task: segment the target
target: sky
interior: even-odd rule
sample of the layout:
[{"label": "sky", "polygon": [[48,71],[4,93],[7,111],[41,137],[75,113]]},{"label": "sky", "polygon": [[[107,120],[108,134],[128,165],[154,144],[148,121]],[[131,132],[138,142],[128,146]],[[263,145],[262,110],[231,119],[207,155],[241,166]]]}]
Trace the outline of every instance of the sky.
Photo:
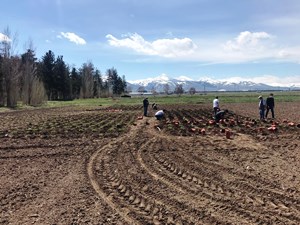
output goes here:
[{"label": "sky", "polygon": [[7,40],[5,33],[7,27],[11,32],[11,40],[17,40],[16,52],[20,54],[24,53],[31,42],[39,60],[50,50],[54,53],[56,57],[61,56],[68,65],[79,68],[85,63],[90,62],[105,75],[106,69],[115,68],[120,76],[124,75],[127,81],[131,81],[162,76],[195,80],[211,79],[223,81],[235,81],[244,80],[264,83],[276,86],[280,85],[287,86],[295,85],[300,87],[300,0],[122,0],[1,0],[0,17],[0,40]]}]

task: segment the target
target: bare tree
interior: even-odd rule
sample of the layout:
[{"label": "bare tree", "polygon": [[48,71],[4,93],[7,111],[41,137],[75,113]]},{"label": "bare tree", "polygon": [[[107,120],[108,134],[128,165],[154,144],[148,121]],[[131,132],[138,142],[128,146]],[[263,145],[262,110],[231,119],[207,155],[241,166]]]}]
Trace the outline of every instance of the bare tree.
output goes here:
[{"label": "bare tree", "polygon": [[174,93],[180,96],[180,95],[184,93],[184,90],[182,84],[177,84],[175,88]]},{"label": "bare tree", "polygon": [[30,105],[33,106],[38,106],[42,104],[46,101],[47,101],[47,97],[46,90],[45,90],[43,82],[40,80],[35,76],[32,82],[32,93],[31,91],[32,96],[30,100]]},{"label": "bare tree", "polygon": [[[29,40],[26,53],[22,54],[21,58],[22,60],[22,69],[20,83],[21,95],[22,103],[28,105],[32,105],[32,100],[34,97],[35,101],[34,105],[39,104],[36,96],[34,96],[34,93],[37,83],[40,82],[37,76],[37,61],[36,63],[37,58],[35,56],[32,40]],[[40,100],[41,104],[44,100],[44,97]]]},{"label": "bare tree", "polygon": [[21,64],[21,61],[19,57],[17,56],[13,56],[9,59],[8,63],[10,64],[8,65],[9,71],[5,74],[9,75],[5,78],[6,87],[7,103],[7,107],[9,107],[13,108],[17,106],[18,96],[18,82],[21,72],[20,68]]},{"label": "bare tree", "polygon": [[192,95],[194,95],[196,93],[196,89],[193,87],[192,86],[189,90],[189,94]]},{"label": "bare tree", "polygon": [[1,86],[0,90],[4,91],[0,95],[0,103],[6,103],[7,107],[15,107],[17,104],[18,86],[17,86],[20,73],[20,60],[18,56],[14,56],[14,50],[17,44],[17,33],[12,37],[9,27],[4,30],[3,34],[5,38],[1,41],[0,45],[1,65],[1,75],[2,77],[1,82]]},{"label": "bare tree", "polygon": [[83,98],[91,98],[93,97],[94,87],[94,78],[93,80],[94,65],[90,62],[86,63],[84,63],[81,69],[82,83],[80,92],[80,96]]}]

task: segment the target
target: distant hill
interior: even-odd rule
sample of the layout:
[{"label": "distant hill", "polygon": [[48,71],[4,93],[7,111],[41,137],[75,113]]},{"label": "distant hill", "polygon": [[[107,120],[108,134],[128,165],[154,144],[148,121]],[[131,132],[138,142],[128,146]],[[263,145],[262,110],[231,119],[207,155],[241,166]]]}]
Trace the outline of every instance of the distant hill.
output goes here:
[{"label": "distant hill", "polygon": [[218,81],[210,79],[206,79],[195,81],[188,78],[184,77],[177,79],[170,78],[164,75],[159,77],[127,82],[127,86],[134,92],[138,91],[139,88],[143,87],[145,91],[150,92],[154,90],[157,92],[164,92],[164,87],[167,83],[169,85],[169,89],[171,92],[175,90],[176,85],[181,84],[185,92],[189,92],[190,88],[195,88],[196,92],[213,91],[267,91],[284,90],[282,91],[293,90],[300,90],[300,87],[293,86],[289,87],[272,86],[267,84],[250,82],[251,81],[230,82]]}]

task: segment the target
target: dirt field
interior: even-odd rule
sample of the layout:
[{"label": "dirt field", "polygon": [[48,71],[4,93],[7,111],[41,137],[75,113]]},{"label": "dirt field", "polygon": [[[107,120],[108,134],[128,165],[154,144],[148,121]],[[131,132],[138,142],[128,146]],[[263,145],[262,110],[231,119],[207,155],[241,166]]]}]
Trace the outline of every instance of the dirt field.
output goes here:
[{"label": "dirt field", "polygon": [[224,105],[232,112],[218,124],[211,122],[211,109],[205,105],[175,106],[167,106],[166,120],[157,121],[150,109],[150,117],[138,118],[142,113],[139,106],[130,106],[115,108],[74,108],[29,110],[0,113],[0,224],[121,224],[273,224],[300,224],[300,103],[278,103],[275,112],[276,120],[258,121],[257,104],[236,104]]}]

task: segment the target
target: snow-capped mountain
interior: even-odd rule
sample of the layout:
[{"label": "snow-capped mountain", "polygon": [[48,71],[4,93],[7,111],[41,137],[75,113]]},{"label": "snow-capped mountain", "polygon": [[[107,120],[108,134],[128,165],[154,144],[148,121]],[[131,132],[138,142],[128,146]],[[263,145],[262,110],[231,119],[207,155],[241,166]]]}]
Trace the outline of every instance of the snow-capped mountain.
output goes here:
[{"label": "snow-capped mountain", "polygon": [[250,81],[245,81],[247,80],[242,81],[240,80],[236,82],[228,81],[222,81],[214,80],[210,78],[204,78],[197,80],[193,80],[187,77],[183,76],[176,78],[170,78],[164,74],[160,76],[153,78],[149,78],[141,80],[129,81],[127,82],[127,86],[132,92],[136,92],[142,89],[148,92],[155,90],[157,92],[164,92],[166,84],[168,85],[171,92],[175,89],[176,85],[182,84],[184,91],[188,92],[191,88],[195,88],[196,92],[215,91],[245,91],[280,90],[299,90],[300,87],[294,85],[289,87],[283,86],[273,86],[261,83],[257,83]]}]

